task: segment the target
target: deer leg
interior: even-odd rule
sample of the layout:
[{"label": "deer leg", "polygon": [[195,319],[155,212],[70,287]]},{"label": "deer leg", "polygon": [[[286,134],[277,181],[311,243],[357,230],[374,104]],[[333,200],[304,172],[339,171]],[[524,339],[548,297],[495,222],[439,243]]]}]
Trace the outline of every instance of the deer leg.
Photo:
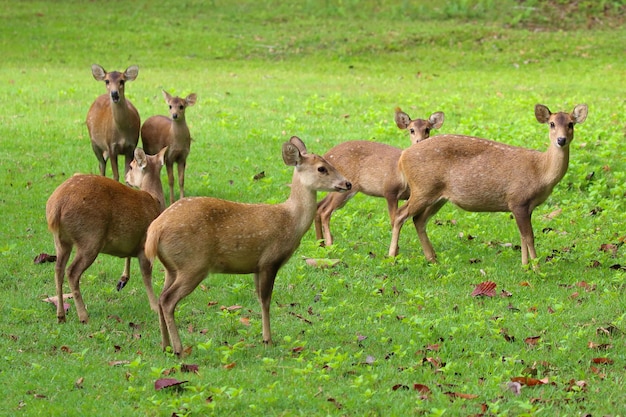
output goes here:
[{"label": "deer leg", "polygon": [[178,169],[179,194],[179,199],[180,199],[184,198],[184,179],[185,175],[186,161],[185,162],[184,160],[179,162],[177,167]]},{"label": "deer leg", "polygon": [[175,200],[174,195],[174,179],[173,166],[173,162],[171,163],[166,161],[166,168],[168,179],[168,183],[170,195],[170,205],[173,204],[174,200]]},{"label": "deer leg", "polygon": [[66,321],[66,317],[64,305],[63,292],[63,283],[65,275],[65,268],[71,253],[72,247],[71,242],[70,244],[61,242],[55,235],[55,243],[57,259],[55,266],[55,278],[57,301],[57,314],[58,322],[62,323]]},{"label": "deer leg", "polygon": [[532,227],[531,218],[532,212],[528,211],[528,207],[520,207],[512,210],[514,216],[520,233],[521,239],[522,265],[527,265],[529,258],[534,259],[536,258],[536,253],[534,245],[534,235]]},{"label": "deer leg", "polygon": [[206,276],[207,271],[179,271],[173,272],[168,269],[166,275],[166,283],[172,283],[167,288],[163,290],[159,299],[159,309],[161,330],[163,347],[164,349],[169,345],[169,341],[175,354],[179,356],[182,352],[182,345],[175,321],[174,313],[178,302],[191,293]]},{"label": "deer leg", "polygon": [[278,269],[271,267],[254,274],[256,293],[262,309],[262,318],[263,342],[267,345],[271,345],[272,343],[270,323],[270,309],[272,293],[275,279]]},{"label": "deer leg", "polygon": [[413,217],[413,222],[417,233],[425,256],[428,261],[433,263],[437,262],[436,254],[431,242],[428,237],[426,231],[426,227],[428,220],[440,210],[446,202],[446,200],[441,200],[430,206],[429,206],[419,214]]},{"label": "deer leg", "polygon": [[125,258],[125,264],[123,273],[119,281],[118,282],[116,287],[117,291],[119,291],[125,287],[130,278],[130,270],[131,258],[129,258],[131,257]]},{"label": "deer leg", "polygon": [[330,228],[330,221],[333,213],[344,206],[348,200],[352,198],[358,191],[353,188],[348,192],[344,193],[332,192],[327,194],[327,195],[318,206],[318,211],[320,219],[322,233],[323,231],[324,241],[326,245],[333,245],[333,239]]},{"label": "deer leg", "polygon": [[[152,263],[147,259],[143,251],[138,254],[138,258],[143,280],[147,293],[151,309],[156,312],[159,311],[158,304],[157,300],[154,293],[152,283]],[[129,260],[131,258],[126,258]]]},{"label": "deer leg", "polygon": [[88,315],[80,290],[80,279],[83,273],[95,260],[98,254],[98,251],[88,251],[77,247],[76,255],[67,272],[69,285],[72,292],[79,320],[83,323],[88,323]]},{"label": "deer leg", "polygon": [[106,176],[106,159],[107,159],[100,148],[96,146],[92,143],[92,148],[98,161],[100,174],[102,176]]}]

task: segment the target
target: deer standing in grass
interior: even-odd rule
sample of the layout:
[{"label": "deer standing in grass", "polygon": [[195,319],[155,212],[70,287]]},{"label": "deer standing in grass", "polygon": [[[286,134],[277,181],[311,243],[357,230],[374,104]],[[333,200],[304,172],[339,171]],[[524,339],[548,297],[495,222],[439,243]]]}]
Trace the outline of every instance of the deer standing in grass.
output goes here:
[{"label": "deer standing in grass", "polygon": [[165,162],[167,173],[171,204],[175,201],[174,190],[174,181],[173,164],[177,164],[180,199],[184,198],[184,177],[187,158],[190,152],[191,138],[185,115],[186,108],[195,104],[197,99],[196,94],[190,94],[185,98],[173,97],[163,89],[163,95],[169,107],[170,118],[160,115],[150,117],[146,120],[141,128],[141,136],[144,149],[148,154],[155,154],[167,146],[168,150],[165,156]]},{"label": "deer standing in grass", "polygon": [[263,342],[272,344],[270,328],[270,306],[273,287],[277,272],[290,258],[299,245],[302,237],[309,228],[316,214],[316,191],[348,191],[352,186],[333,166],[320,156],[308,153],[303,141],[294,136],[282,146],[282,154],[285,164],[295,167],[292,179],[290,196],[284,203],[272,205],[266,204],[246,204],[205,197],[188,198],[179,200],[163,212],[148,228],[145,250],[147,258],[153,260],[157,255],[166,270],[164,287],[159,300],[159,315],[163,350],[171,345],[175,354],[181,355],[182,347],[174,316],[175,309],[180,300],[192,292],[209,273],[244,274],[254,273],[255,290],[262,309]]},{"label": "deer standing in grass", "polygon": [[121,257],[137,257],[152,310],[157,311],[157,301],[153,291],[151,279],[152,265],[143,254],[146,231],[149,225],[165,208],[160,172],[164,162],[165,149],[155,156],[146,155],[139,147],[134,151],[135,157],[125,178],[129,184],[141,188],[137,190],[105,177],[94,175],[74,175],[61,184],[52,194],[46,203],[46,216],[49,229],[54,236],[57,259],[55,270],[56,293],[58,298],[57,315],[59,322],[65,322],[65,311],[63,307],[63,283],[65,275],[65,268],[74,246],[76,246],[76,253],[73,261],[67,270],[68,280],[75,302],[79,320],[85,324],[89,319],[80,290],[79,282],[83,273],[95,260],[100,253]]},{"label": "deer standing in grass", "polygon": [[[323,156],[346,177],[350,179],[353,188],[348,192],[344,193],[330,192],[318,204],[315,220],[316,240],[324,239],[323,244],[333,245],[333,238],[330,228],[330,222],[333,212],[342,207],[355,195],[359,192],[376,197],[382,197],[386,199],[390,219],[392,226],[395,220],[399,200],[407,200],[409,192],[402,180],[398,167],[398,163],[402,150],[393,146],[381,143],[368,141],[347,141],[332,148]],[[412,145],[430,137],[431,129],[439,129],[444,121],[444,112],[433,113],[428,120],[418,119],[413,120],[399,108],[396,108],[395,119],[398,128],[409,131]]]},{"label": "deer standing in grass", "polygon": [[569,158],[569,147],[574,135],[574,125],[585,121],[589,110],[585,104],[577,105],[571,113],[560,112],[552,113],[545,105],[537,104],[534,109],[537,122],[548,124],[550,145],[545,152],[516,147],[480,138],[455,135],[441,135],[435,140],[424,142],[404,150],[399,161],[399,167],[411,191],[408,202],[399,209],[393,228],[389,256],[396,256],[398,252],[398,243],[401,227],[408,218],[412,216],[426,259],[436,263],[436,255],[426,232],[427,221],[448,201],[467,211],[478,212],[511,212],[515,218],[521,237],[522,264],[527,265],[529,258],[536,259],[531,218],[533,210],[547,199],[554,187],[563,177],[567,171]]},{"label": "deer standing in grass", "polygon": [[93,77],[98,81],[104,81],[108,93],[101,95],[93,102],[88,112],[86,121],[92,145],[93,150],[99,162],[100,174],[105,177],[106,171],[106,161],[110,158],[113,177],[117,182],[119,180],[118,155],[125,155],[125,174],[128,172],[134,151],[138,143],[140,128],[140,117],[136,108],[125,96],[125,83],[136,79],[138,72],[138,66],[130,66],[122,73],[117,71],[107,72],[100,65],[94,64],[92,68]]}]

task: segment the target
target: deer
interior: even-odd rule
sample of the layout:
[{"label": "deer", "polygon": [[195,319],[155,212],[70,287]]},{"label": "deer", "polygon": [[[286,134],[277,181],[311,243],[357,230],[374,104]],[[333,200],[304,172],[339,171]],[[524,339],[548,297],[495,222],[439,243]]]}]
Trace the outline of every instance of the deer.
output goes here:
[{"label": "deer", "polygon": [[159,259],[166,271],[163,289],[158,301],[159,319],[163,351],[170,347],[176,355],[181,356],[182,346],[174,315],[177,304],[195,289],[209,273],[236,274],[254,274],[255,291],[262,310],[262,332],[264,344],[272,344],[270,325],[270,306],[274,282],[278,271],[290,258],[300,244],[301,239],[312,223],[316,212],[316,191],[349,191],[352,184],[321,156],[309,153],[301,139],[295,136],[282,145],[282,155],[285,165],[294,166],[290,195],[285,202],[278,204],[247,204],[208,197],[192,197],[179,200],[165,210],[148,228],[145,249],[145,253],[149,260]]},{"label": "deer", "polygon": [[434,215],[449,201],[464,210],[472,212],[510,212],[515,219],[521,238],[521,249],[522,265],[528,265],[529,259],[537,259],[531,218],[533,210],[547,199],[567,171],[569,159],[569,148],[574,136],[574,125],[585,122],[589,108],[584,104],[577,105],[571,113],[561,112],[552,113],[546,105],[536,104],[534,111],[537,121],[549,127],[549,146],[545,152],[509,145],[481,138],[457,135],[441,135],[435,140],[419,143],[403,151],[398,164],[403,177],[411,191],[409,199],[399,210],[393,225],[389,256],[397,256],[399,235],[403,224],[408,218],[412,217],[426,260],[434,263],[438,260],[426,232],[426,223]]},{"label": "deer", "polygon": [[190,152],[191,138],[185,115],[186,108],[195,104],[197,99],[196,93],[189,94],[186,98],[174,97],[164,90],[162,90],[164,98],[169,107],[170,117],[159,115],[148,118],[141,127],[141,137],[144,150],[149,154],[156,154],[163,148],[167,146],[168,150],[165,157],[165,165],[167,171],[171,205],[175,200],[173,164],[177,164],[180,198],[184,198],[184,177],[187,158]]},{"label": "deer", "polygon": [[[359,192],[375,197],[382,197],[386,199],[389,216],[392,226],[395,220],[399,200],[406,200],[409,195],[409,191],[402,182],[398,166],[398,162],[402,149],[383,143],[361,140],[344,142],[330,149],[323,157],[329,161],[345,176],[351,180],[352,188],[349,192],[344,193],[330,192],[318,203],[315,221],[316,238],[323,245],[332,245],[334,241],[330,228],[330,221],[333,213],[344,206],[351,198]],[[409,131],[411,144],[417,143],[430,137],[431,130],[440,128],[444,121],[444,112],[434,112],[427,120],[421,119],[412,120],[409,115],[404,112],[398,107],[395,112],[395,121],[398,128]]]},{"label": "deer", "polygon": [[108,94],[99,95],[93,103],[88,112],[86,121],[93,150],[99,163],[100,175],[106,176],[106,161],[110,158],[113,177],[117,182],[119,180],[118,155],[125,155],[125,174],[129,171],[130,163],[133,158],[133,153],[138,143],[140,127],[140,117],[136,108],[125,96],[125,83],[136,79],[138,74],[138,67],[134,65],[127,68],[123,73],[116,71],[108,72],[101,66],[97,64],[92,64],[92,74],[95,80],[104,81]]},{"label": "deer", "polygon": [[77,174],[69,178],[56,188],[49,198],[46,205],[46,216],[48,227],[53,235],[57,258],[55,269],[56,293],[59,301],[57,305],[57,316],[59,324],[66,321],[62,300],[65,269],[74,246],[76,247],[76,255],[67,270],[68,282],[73,295],[79,320],[83,323],[88,323],[88,316],[79,285],[81,276],[92,264],[100,253],[126,258],[134,257],[138,258],[141,272],[151,308],[158,311],[158,303],[152,288],[152,265],[145,256],[144,249],[145,235],[149,225],[165,208],[160,172],[164,162],[165,148],[155,156],[146,155],[140,147],[134,150],[134,158],[125,177],[127,184],[140,189],[135,189],[109,178],[97,175]]}]

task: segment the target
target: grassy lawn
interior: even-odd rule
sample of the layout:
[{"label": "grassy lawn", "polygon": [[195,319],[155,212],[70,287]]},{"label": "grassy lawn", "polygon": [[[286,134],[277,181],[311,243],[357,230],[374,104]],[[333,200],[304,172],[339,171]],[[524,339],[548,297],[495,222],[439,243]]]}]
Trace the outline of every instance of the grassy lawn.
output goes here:
[{"label": "grassy lawn", "polygon": [[[446,415],[520,416],[626,415],[626,287],[624,249],[626,214],[626,134],[624,1],[445,1],[437,7],[426,1],[271,1],[57,2],[0,0],[2,64],[0,68],[0,220],[0,315],[0,415],[144,415],[148,416],[255,415],[437,416]],[[137,64],[140,76],[125,89],[143,119],[168,112],[160,90],[183,97],[194,92],[199,101],[185,113],[194,140],[188,161],[185,189],[187,196],[210,196],[246,202],[279,203],[288,197],[292,170],[281,162],[281,146],[292,134],[301,137],[311,152],[322,154],[342,141],[364,139],[406,147],[410,138],[393,123],[394,108],[399,106],[413,118],[424,118],[436,111],[446,112],[441,132],[473,135],[544,151],[548,145],[548,128],[536,122],[532,109],[537,102],[568,113],[581,102],[590,106],[587,121],[575,127],[568,173],[533,217],[538,257],[535,269],[521,267],[518,230],[510,213],[468,213],[448,204],[430,221],[428,230],[440,263],[430,265],[424,258],[414,228],[407,222],[400,238],[400,257],[386,257],[391,235],[385,200],[358,195],[332,217],[335,245],[321,248],[310,229],[292,259],[278,272],[272,306],[273,348],[262,345],[260,311],[251,276],[212,275],[178,306],[176,318],[188,355],[181,359],[161,350],[157,316],[150,310],[136,260],[126,289],[115,291],[124,261],[102,254],[82,277],[81,288],[90,316],[89,324],[79,324],[72,300],[66,324],[57,324],[54,306],[41,300],[55,293],[53,263],[34,264],[38,254],[55,252],[45,218],[45,202],[55,188],[73,173],[98,173],[84,119],[91,104],[106,89],[90,75],[93,62],[115,71]],[[495,297],[471,297],[474,287],[485,280],[497,283]],[[341,259],[334,268],[313,268],[303,258]],[[156,391],[155,380],[172,377],[187,383]],[[154,284],[157,295],[163,286],[163,267],[155,263]],[[184,365],[197,365],[197,372],[187,372]]]}]

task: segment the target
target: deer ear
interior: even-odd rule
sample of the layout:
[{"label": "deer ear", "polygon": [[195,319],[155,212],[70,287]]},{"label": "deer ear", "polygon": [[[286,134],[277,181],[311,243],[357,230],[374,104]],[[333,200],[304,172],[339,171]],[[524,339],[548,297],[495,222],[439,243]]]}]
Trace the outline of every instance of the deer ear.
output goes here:
[{"label": "deer ear", "polygon": [[138,66],[134,65],[129,67],[125,70],[124,74],[126,81],[133,81],[137,78],[139,69]]},{"label": "deer ear", "polygon": [[168,147],[166,146],[156,155],[160,164],[160,166],[163,166],[165,163],[165,157]]},{"label": "deer ear", "polygon": [[167,91],[163,90],[162,89],[162,93],[164,98],[167,104],[172,98],[172,97]]},{"label": "deer ear", "polygon": [[192,106],[196,103],[197,97],[198,96],[194,93],[192,93],[188,95],[185,100],[187,106]]},{"label": "deer ear", "polygon": [[136,148],[134,152],[134,157],[140,167],[143,168],[147,165],[147,157],[144,151],[140,148]]},{"label": "deer ear", "polygon": [[289,142],[284,142],[282,149],[282,156],[285,164],[289,166],[297,166],[301,162],[302,158],[301,151],[293,143]]},{"label": "deer ear", "polygon": [[398,127],[399,128],[404,130],[404,129],[408,128],[408,126],[411,120],[409,116],[409,115],[402,111],[400,107],[396,107],[395,112],[395,122]]},{"label": "deer ear", "polygon": [[103,67],[97,64],[93,64],[92,67],[92,74],[94,78],[98,81],[103,81],[106,76],[106,72]]},{"label": "deer ear", "polygon": [[586,120],[588,113],[588,108],[586,104],[580,104],[575,107],[571,115],[577,123],[582,123]]},{"label": "deer ear", "polygon": [[443,125],[444,121],[444,113],[442,112],[434,112],[429,118],[429,122],[432,124],[432,128],[437,129],[438,129]]},{"label": "deer ear", "polygon": [[541,123],[548,123],[551,113],[547,106],[541,104],[537,104],[535,107],[535,116],[538,122]]},{"label": "deer ear", "polygon": [[289,141],[292,145],[296,146],[302,155],[307,154],[307,149],[304,143],[301,139],[296,136],[292,136]]}]

